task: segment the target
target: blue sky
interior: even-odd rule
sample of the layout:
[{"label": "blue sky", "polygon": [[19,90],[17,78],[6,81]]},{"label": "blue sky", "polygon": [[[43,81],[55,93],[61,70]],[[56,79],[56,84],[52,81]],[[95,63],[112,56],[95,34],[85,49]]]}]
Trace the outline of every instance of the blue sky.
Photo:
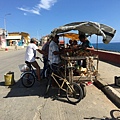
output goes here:
[{"label": "blue sky", "polygon": [[10,32],[26,32],[30,34],[30,37],[35,37],[39,39],[42,36],[44,36],[50,33],[53,29],[68,23],[82,21],[89,21],[98,22],[113,27],[117,31],[112,41],[110,42],[119,42],[120,40],[120,12],[119,14],[120,8],[120,0],[1,0],[0,5],[0,28],[4,28],[4,18],[6,18],[6,29]]}]

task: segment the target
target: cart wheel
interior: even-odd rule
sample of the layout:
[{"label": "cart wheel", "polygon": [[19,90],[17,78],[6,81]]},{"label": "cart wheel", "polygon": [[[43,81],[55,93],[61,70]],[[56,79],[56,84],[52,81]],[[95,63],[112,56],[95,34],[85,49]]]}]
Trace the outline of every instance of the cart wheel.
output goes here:
[{"label": "cart wheel", "polygon": [[83,96],[83,92],[81,87],[75,83],[71,83],[70,85],[69,83],[66,91],[66,96],[69,102],[72,103],[76,104],[77,103],[81,101],[79,100],[81,100]]},{"label": "cart wheel", "polygon": [[83,96],[82,99],[86,96],[86,92],[87,92],[86,88],[86,84],[82,83],[80,83],[80,87],[81,87],[83,92]]},{"label": "cart wheel", "polygon": [[29,88],[33,86],[35,82],[35,78],[33,74],[28,72],[29,73],[26,72],[21,79],[22,85],[27,88]]}]

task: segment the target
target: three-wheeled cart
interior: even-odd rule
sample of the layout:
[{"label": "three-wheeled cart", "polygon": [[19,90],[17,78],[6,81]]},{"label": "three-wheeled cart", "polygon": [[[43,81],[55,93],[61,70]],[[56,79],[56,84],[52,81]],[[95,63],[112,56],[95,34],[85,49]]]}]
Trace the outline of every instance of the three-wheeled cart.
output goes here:
[{"label": "three-wheeled cart", "polygon": [[[98,74],[98,62],[99,60],[97,55],[80,55],[72,56],[62,55],[61,57],[64,62],[65,66],[65,76],[71,83],[74,82],[83,83],[81,82],[93,81],[95,80]],[[102,41],[104,42],[102,43],[108,44],[114,36],[114,35],[116,31],[115,29],[109,26],[95,22],[92,22],[86,21],[84,22],[77,22],[69,23],[59,27],[52,30],[50,36],[53,36],[53,38],[56,34],[60,36],[67,37],[70,39],[77,40],[79,40],[79,35],[85,34],[88,38],[88,36],[97,35],[96,46],[97,48],[95,49],[98,49],[98,36],[102,36],[103,37]],[[79,61],[84,61],[82,60],[86,60],[86,68],[82,68],[82,67],[77,65],[76,63]],[[75,33],[70,33],[70,31],[75,31],[75,32]],[[78,31],[78,33],[77,34],[76,31]],[[84,90],[83,92],[85,92]]]},{"label": "three-wheeled cart", "polygon": [[[87,36],[96,35],[97,35],[97,49],[98,47],[98,36],[102,36],[103,37],[102,41],[104,42],[102,43],[108,44],[114,36],[114,35],[116,31],[115,29],[109,26],[95,22],[85,21],[87,22],[77,22],[69,23],[59,27],[52,30],[50,36],[55,36],[56,34],[60,36],[66,37],[70,39],[77,40],[79,41],[79,35],[84,34]],[[78,55],[76,56],[61,56],[65,63],[65,74],[66,78],[68,77],[70,82],[76,81],[76,82],[80,80],[81,81],[90,81],[94,80],[97,75],[98,71],[98,56],[96,55],[81,55],[83,56]],[[84,69],[81,67],[80,66],[78,70],[77,68],[77,72],[79,73],[79,75],[75,75],[75,64],[78,61],[83,61],[81,60],[86,60],[87,66],[86,64],[86,69]],[[78,33],[70,33],[70,31],[78,31]],[[97,60],[97,64],[95,66],[94,61]]]}]

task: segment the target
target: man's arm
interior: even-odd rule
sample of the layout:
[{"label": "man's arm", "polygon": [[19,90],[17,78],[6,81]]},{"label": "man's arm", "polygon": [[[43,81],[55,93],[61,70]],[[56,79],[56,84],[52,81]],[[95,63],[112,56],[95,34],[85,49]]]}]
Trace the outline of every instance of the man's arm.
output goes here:
[{"label": "man's arm", "polygon": [[63,49],[59,51],[54,51],[53,54],[55,55],[59,55],[67,53],[65,52],[70,52],[74,50],[70,49],[65,49],[67,48]]},{"label": "man's arm", "polygon": [[86,50],[88,50],[93,51],[94,49],[94,47],[87,47]]},{"label": "man's arm", "polygon": [[94,48],[90,41],[88,41],[88,47],[86,47],[86,51],[87,50],[93,51],[94,49]]},{"label": "man's arm", "polygon": [[44,51],[39,49],[35,49],[40,53],[46,55],[48,54]]},{"label": "man's arm", "polygon": [[63,53],[59,51],[58,51],[54,51],[53,54],[55,55],[59,55]]}]

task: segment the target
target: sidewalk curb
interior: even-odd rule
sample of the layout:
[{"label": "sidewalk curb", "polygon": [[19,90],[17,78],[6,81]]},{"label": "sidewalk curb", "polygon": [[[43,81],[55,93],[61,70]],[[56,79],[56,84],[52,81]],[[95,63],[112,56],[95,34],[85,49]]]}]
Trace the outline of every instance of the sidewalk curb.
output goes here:
[{"label": "sidewalk curb", "polygon": [[94,83],[96,86],[97,87],[102,91],[103,91],[108,98],[119,108],[120,108],[120,93],[106,83],[107,82],[101,81],[103,80],[99,78],[99,80],[94,81]]}]

